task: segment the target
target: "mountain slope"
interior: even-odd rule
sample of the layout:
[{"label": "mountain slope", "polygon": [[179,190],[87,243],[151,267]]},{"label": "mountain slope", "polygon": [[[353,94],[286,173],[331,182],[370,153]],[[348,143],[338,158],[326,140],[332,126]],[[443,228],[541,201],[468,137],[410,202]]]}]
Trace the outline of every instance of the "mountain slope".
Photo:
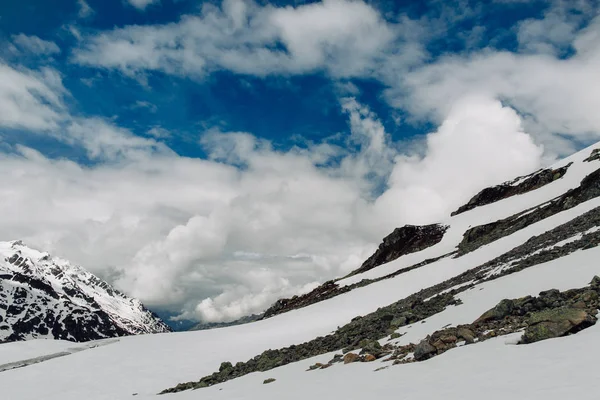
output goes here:
[{"label": "mountain slope", "polygon": [[[199,387],[203,389],[163,395],[168,399],[275,399],[401,397],[416,399],[503,399],[507,398],[554,399],[596,399],[600,384],[595,376],[595,362],[600,354],[600,325],[596,321],[600,276],[600,201],[599,160],[589,158],[600,144],[583,150],[549,168],[554,171],[572,163],[561,176],[526,186],[507,197],[503,189],[499,200],[486,197],[484,202],[439,222],[447,228],[440,240],[416,251],[403,252],[398,258],[332,283],[339,292],[262,320],[243,325],[205,331],[125,337],[114,343],[0,373],[0,387],[9,399],[93,399],[155,398],[157,393],[183,382],[180,388]],[[468,251],[459,251],[459,245],[471,229],[511,218],[515,221],[532,213],[537,215],[515,229],[505,226]],[[569,336],[516,345],[525,333],[546,327],[555,336]],[[21,343],[0,344],[0,366],[4,350],[13,357]],[[350,353],[357,357],[348,366],[338,361]],[[38,353],[47,353],[43,342]],[[35,380],[38,385],[21,385]],[[538,211],[550,206],[552,212]],[[267,378],[276,380],[263,386]]]},{"label": "mountain slope", "polygon": [[84,269],[69,262],[29,248],[19,241],[0,242],[0,341],[12,341],[46,337],[78,342],[120,336],[145,333],[168,332],[169,328],[159,319],[143,307],[139,300],[129,298]]}]

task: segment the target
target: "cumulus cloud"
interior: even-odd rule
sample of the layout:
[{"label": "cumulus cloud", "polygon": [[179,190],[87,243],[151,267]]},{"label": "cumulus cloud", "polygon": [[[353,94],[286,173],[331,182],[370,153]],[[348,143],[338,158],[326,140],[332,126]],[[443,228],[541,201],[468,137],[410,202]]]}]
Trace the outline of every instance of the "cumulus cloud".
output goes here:
[{"label": "cumulus cloud", "polygon": [[520,117],[514,110],[491,98],[475,96],[463,98],[455,102],[438,130],[428,135],[426,139],[426,151],[423,159],[412,156],[399,156],[396,161],[388,183],[390,188],[376,200],[374,210],[382,218],[388,216],[394,220],[420,224],[436,222],[448,215],[456,205],[463,203],[475,192],[493,182],[502,182],[513,178],[523,171],[533,171],[539,167],[542,159],[543,149],[535,144],[530,136],[523,131]]},{"label": "cumulus cloud", "polygon": [[501,51],[484,50],[467,55],[443,57],[436,62],[421,68],[404,77],[403,85],[388,90],[387,95],[390,102],[396,106],[409,110],[413,116],[432,119],[441,122],[456,102],[466,94],[481,95],[502,100],[510,105],[523,115],[525,128],[535,136],[537,142],[545,145],[547,151],[557,155],[566,155],[574,150],[573,144],[579,142],[586,143],[597,139],[600,131],[600,116],[595,111],[600,105],[600,43],[597,39],[600,31],[600,18],[595,18],[586,28],[578,32],[571,43],[575,52],[570,58],[560,58],[550,54],[518,54]]},{"label": "cumulus cloud", "polygon": [[[599,113],[600,20],[589,11],[585,20],[575,19],[557,3],[538,19],[526,20],[514,29],[521,49],[514,53],[489,48],[429,59],[422,41],[432,20],[413,21],[403,15],[388,21],[371,5],[358,1],[329,0],[293,8],[227,0],[218,7],[206,3],[198,15],[188,15],[173,23],[154,26],[128,26],[84,37],[72,57],[79,64],[117,70],[141,80],[148,70],[196,78],[221,69],[249,75],[324,73],[339,81],[340,108],[348,118],[348,129],[335,140],[307,143],[282,151],[270,141],[246,132],[224,132],[213,128],[198,134],[207,159],[182,158],[161,142],[169,133],[157,125],[142,138],[104,118],[74,115],[65,105],[68,94],[55,69],[32,70],[0,64],[0,129],[29,129],[84,150],[91,163],[85,166],[65,159],[52,159],[29,148],[16,145],[9,154],[0,154],[0,174],[6,182],[0,189],[0,208],[4,214],[0,237],[21,239],[84,265],[150,305],[182,311],[180,317],[222,322],[263,310],[278,298],[309,290],[319,282],[344,274],[358,267],[390,230],[405,223],[429,223],[443,218],[481,188],[530,172],[558,155],[572,151],[578,143],[595,139],[600,131]],[[385,99],[412,120],[427,120],[438,126],[416,143],[394,143],[375,113],[353,96],[361,96],[351,77],[376,79],[388,86]],[[458,14],[441,15],[432,30],[442,31],[445,24],[476,12],[470,9]],[[152,111],[152,106],[139,101],[135,106]],[[566,48],[573,50],[568,58],[561,51]]]},{"label": "cumulus cloud", "polygon": [[[324,70],[335,76],[354,76],[367,73],[373,66],[373,59],[380,56],[397,34],[374,8],[360,1],[331,0],[300,6],[296,8],[288,7],[259,6],[253,2],[237,0],[225,0],[220,8],[209,4],[204,5],[200,14],[183,16],[180,21],[163,25],[145,26],[129,26],[91,36],[74,52],[73,61],[80,64],[120,70],[127,75],[134,76],[149,71],[159,71],[171,74],[200,77],[217,69],[226,69],[243,74],[266,75],[277,73],[301,73]],[[415,50],[407,48],[405,53],[412,54]]]},{"label": "cumulus cloud", "polygon": [[[538,165],[540,151],[522,130],[517,113],[490,99],[466,99],[450,111],[443,126],[428,137],[424,159],[400,154],[374,113],[352,98],[343,98],[341,106],[349,118],[346,146],[334,146],[325,142],[279,151],[268,141],[243,132],[206,131],[201,140],[209,156],[207,160],[181,157],[155,141],[134,137],[131,133],[104,120],[71,116],[64,135],[54,134],[57,139],[85,148],[90,158],[101,161],[85,167],[69,160],[55,160],[18,145],[13,153],[0,155],[0,173],[6,181],[0,189],[0,207],[4,215],[0,236],[19,239],[73,260],[115,283],[119,288],[153,306],[182,310],[182,317],[216,321],[230,320],[261,311],[278,298],[312,289],[317,283],[350,272],[372,253],[380,239],[398,225],[437,217],[460,204],[471,191],[529,171]],[[472,183],[455,177],[478,171]]]}]

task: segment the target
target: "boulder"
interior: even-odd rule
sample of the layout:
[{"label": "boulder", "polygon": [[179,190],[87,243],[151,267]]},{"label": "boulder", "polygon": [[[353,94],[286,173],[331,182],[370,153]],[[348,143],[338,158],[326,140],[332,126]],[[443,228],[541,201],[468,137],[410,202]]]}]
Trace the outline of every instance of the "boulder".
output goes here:
[{"label": "boulder", "polygon": [[596,318],[591,315],[584,309],[568,307],[562,307],[555,309],[550,309],[532,314],[528,321],[529,326],[525,330],[520,343],[525,344],[568,335],[579,331],[595,324]]},{"label": "boulder", "polygon": [[437,349],[432,345],[426,339],[422,341],[416,346],[414,353],[414,358],[419,361],[428,359],[429,358],[436,353],[437,353]]},{"label": "boulder", "polygon": [[374,357],[379,357],[384,351],[382,347],[378,341],[376,340],[371,340],[365,339],[360,342],[359,345],[362,349],[360,353],[361,354],[370,354],[376,356]]},{"label": "boulder", "polygon": [[325,365],[321,363],[316,363],[310,366],[309,367],[307,371],[309,371],[319,369],[323,367]]},{"label": "boulder", "polygon": [[475,338],[475,335],[473,331],[467,328],[458,328],[457,332],[457,336],[465,340],[465,342],[469,344],[474,342]]},{"label": "boulder", "polygon": [[510,315],[514,308],[514,301],[512,300],[504,299],[493,308],[489,310],[479,317],[475,322],[475,324],[487,322],[493,320],[501,320]]},{"label": "boulder", "polygon": [[273,378],[269,378],[265,380],[264,379],[263,384],[268,384],[276,381],[277,380]]},{"label": "boulder", "polygon": [[350,352],[350,353],[345,354],[344,359],[343,357],[344,364],[347,364],[355,362],[359,360],[359,355]]},{"label": "boulder", "polygon": [[377,359],[374,355],[370,354],[366,354],[363,359],[363,362],[371,362],[376,360]]}]

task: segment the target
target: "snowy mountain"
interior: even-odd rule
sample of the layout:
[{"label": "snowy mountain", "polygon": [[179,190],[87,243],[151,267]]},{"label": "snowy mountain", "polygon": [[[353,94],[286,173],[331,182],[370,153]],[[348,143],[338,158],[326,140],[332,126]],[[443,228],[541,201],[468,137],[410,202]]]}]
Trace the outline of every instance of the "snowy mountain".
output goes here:
[{"label": "snowy mountain", "polygon": [[84,269],[69,262],[29,248],[19,241],[0,242],[0,341],[13,341],[40,338],[52,338],[78,342],[120,336],[145,333],[169,332],[169,328],[158,318],[145,308],[140,301],[126,296]]},{"label": "snowy mountain", "polygon": [[337,398],[478,399],[597,399],[600,387],[595,366],[600,355],[600,325],[597,321],[600,293],[600,149],[598,143],[546,169],[482,191],[437,225],[400,227],[385,238],[376,253],[345,278],[327,282],[308,294],[278,301],[260,320],[247,324],[202,331],[124,337],[114,341],[97,341],[75,349],[61,341],[34,341],[0,344],[0,391],[7,399],[108,399],[155,398],[158,392],[168,399],[276,399]]}]

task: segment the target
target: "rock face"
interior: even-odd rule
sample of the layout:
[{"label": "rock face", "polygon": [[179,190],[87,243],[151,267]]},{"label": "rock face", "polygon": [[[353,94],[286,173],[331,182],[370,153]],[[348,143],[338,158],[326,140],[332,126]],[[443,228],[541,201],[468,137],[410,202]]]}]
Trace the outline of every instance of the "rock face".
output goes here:
[{"label": "rock face", "polygon": [[570,209],[584,202],[596,197],[600,196],[600,168],[585,177],[577,188],[572,189],[560,196],[548,202],[510,217],[487,224],[477,226],[465,231],[462,242],[458,245],[459,251],[459,256],[465,254],[494,241],[511,234],[532,224],[556,214],[562,211]]},{"label": "rock face", "polygon": [[600,149],[594,149],[588,158],[584,159],[584,162],[589,162],[597,160],[600,160]]},{"label": "rock face", "polygon": [[451,214],[453,216],[468,211],[477,207],[493,203],[509,197],[525,193],[537,189],[563,177],[571,164],[569,164],[563,167],[555,169],[544,169],[527,176],[520,177],[512,181],[484,189],[473,197],[469,202],[461,207]]},{"label": "rock face", "polygon": [[270,307],[264,312],[261,319],[268,318],[281,313],[300,308],[328,299],[350,290],[350,288],[341,288],[333,281],[327,281],[310,292],[300,296],[294,296],[288,299],[279,299]]},{"label": "rock face", "polygon": [[156,316],[145,308],[139,300],[128,297],[89,272],[68,262],[31,249],[17,241],[15,242],[0,242],[0,342],[23,340],[45,337],[79,342],[104,338],[144,333],[167,332],[171,329]]},{"label": "rock face", "polygon": [[423,226],[406,225],[400,228],[396,228],[391,234],[384,238],[377,251],[362,264],[361,267],[351,273],[353,275],[370,270],[378,266],[394,260],[404,255],[423,250],[440,242],[448,228],[437,223]]}]

